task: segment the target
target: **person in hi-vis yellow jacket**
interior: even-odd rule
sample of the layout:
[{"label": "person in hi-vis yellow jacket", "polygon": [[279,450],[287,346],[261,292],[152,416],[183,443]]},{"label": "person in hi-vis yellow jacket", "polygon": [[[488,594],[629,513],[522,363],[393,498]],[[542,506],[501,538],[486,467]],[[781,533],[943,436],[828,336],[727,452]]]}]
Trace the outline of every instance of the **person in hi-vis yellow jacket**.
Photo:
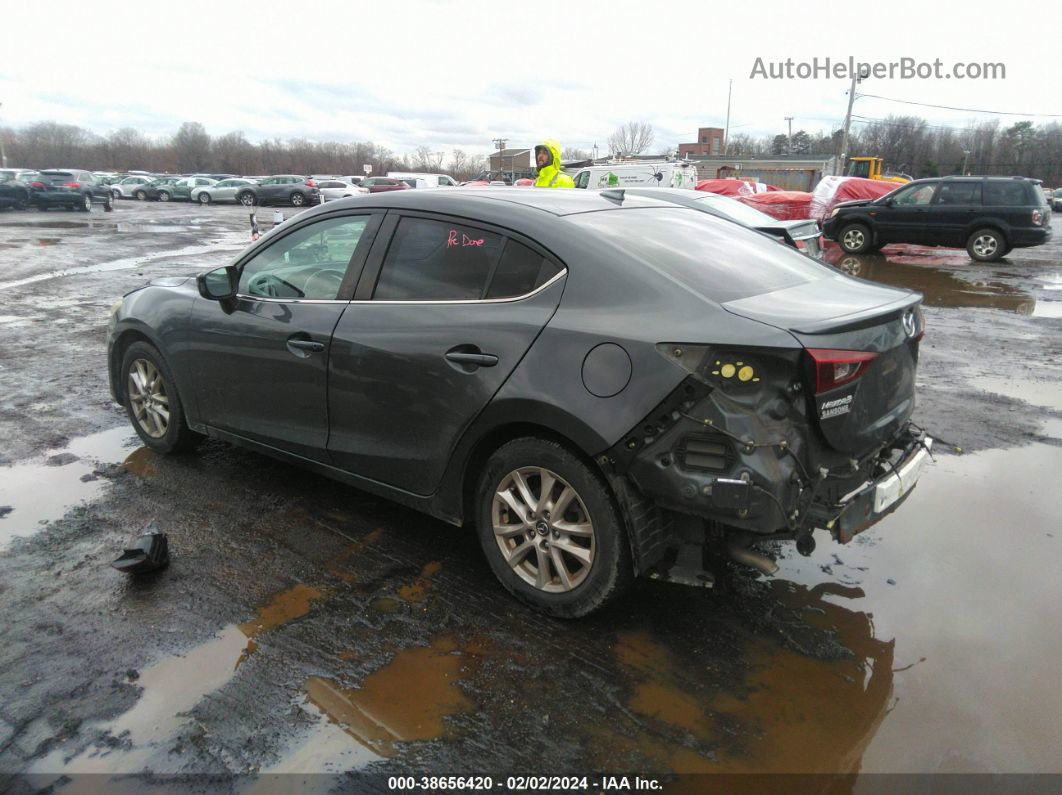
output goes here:
[{"label": "person in hi-vis yellow jacket", "polygon": [[574,188],[574,183],[571,177],[561,171],[560,144],[552,140],[548,140],[535,147],[535,155],[538,174],[534,183],[534,187],[557,188]]}]

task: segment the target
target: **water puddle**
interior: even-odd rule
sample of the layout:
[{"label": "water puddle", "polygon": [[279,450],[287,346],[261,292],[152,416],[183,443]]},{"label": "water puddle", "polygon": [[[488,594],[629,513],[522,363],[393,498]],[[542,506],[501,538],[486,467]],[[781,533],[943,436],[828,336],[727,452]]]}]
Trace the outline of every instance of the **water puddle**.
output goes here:
[{"label": "water puddle", "polygon": [[96,472],[101,464],[133,461],[130,470],[137,474],[140,463],[155,455],[145,448],[135,449],[142,443],[131,428],[126,426],[74,439],[64,448],[45,451],[39,458],[0,469],[0,550],[15,537],[32,535],[49,522],[62,518],[71,507],[96,498],[102,493],[106,480]]},{"label": "water puddle", "polygon": [[[820,547],[808,560],[794,555],[782,561],[778,577],[815,593],[829,587],[843,575],[858,580],[861,593],[850,591],[842,597],[823,591],[823,602],[839,603],[873,621],[864,632],[850,623],[838,625],[843,644],[875,662],[867,679],[848,672],[867,695],[886,692],[886,681],[874,682],[890,653],[895,656],[887,717],[879,722],[870,705],[850,712],[853,728],[873,733],[862,753],[862,772],[1011,773],[1058,770],[1058,715],[1062,713],[1062,689],[1057,687],[1057,662],[1062,656],[1062,636],[1055,629],[1062,597],[1062,578],[1055,576],[1050,564],[1059,555],[1062,529],[1048,474],[1062,470],[1062,450],[1046,444],[956,457],[938,457],[902,508],[847,546],[837,547],[820,538]],[[767,682],[808,677],[801,664],[781,658],[761,674]],[[775,726],[796,748],[813,726],[797,731]],[[843,698],[852,687],[842,678],[832,692]],[[851,729],[838,726],[835,741],[844,741]],[[829,611],[824,620],[836,621],[837,612]],[[852,639],[864,638],[865,653]]]},{"label": "water puddle", "polygon": [[[310,700],[300,706],[315,719],[313,728],[296,735],[278,762],[262,768],[259,775],[286,774],[337,774],[361,768],[372,762],[382,760],[380,756],[362,744],[351,742],[350,734],[334,721]],[[267,792],[276,793],[276,788],[268,787]],[[299,791],[306,791],[300,786]]]},{"label": "water puddle", "polygon": [[171,221],[154,221],[142,223],[95,221],[22,221],[2,224],[6,227],[13,227],[41,229],[108,231],[126,234],[161,233],[177,233],[202,229],[201,223],[203,219],[193,219],[189,222]]},{"label": "water puddle", "polygon": [[136,772],[148,766],[155,772],[163,772],[168,766],[160,756],[185,725],[188,713],[205,697],[227,684],[239,668],[257,648],[257,637],[307,614],[315,601],[325,595],[323,590],[299,584],[279,594],[258,610],[255,618],[238,625],[228,625],[208,641],[184,653],[171,655],[140,671],[135,681],[142,691],[136,704],[116,719],[91,727],[119,741],[101,743],[101,747],[90,748],[69,760],[61,747],[35,763],[30,773],[101,773]]},{"label": "water puddle", "polygon": [[416,603],[423,602],[427,597],[427,593],[431,584],[431,578],[442,568],[442,564],[437,561],[433,561],[426,564],[423,568],[419,577],[411,584],[400,588],[398,592],[400,597],[407,602]]},{"label": "water puddle", "polygon": [[1007,310],[1024,315],[1035,314],[1038,303],[1034,297],[1002,282],[994,281],[968,281],[929,264],[947,264],[930,257],[900,257],[892,254],[848,255],[837,249],[835,254],[827,259],[836,267],[853,276],[893,286],[913,289],[923,293],[925,305],[953,308],[975,307]]},{"label": "water puddle", "polygon": [[313,676],[304,684],[308,699],[360,744],[379,756],[390,757],[398,753],[394,743],[433,740],[447,737],[450,733],[445,717],[475,710],[475,705],[457,686],[458,679],[469,675],[482,658],[483,648],[472,645],[461,646],[452,635],[439,635],[425,648],[407,648],[397,653],[391,662],[367,677],[358,688],[344,688],[334,680]]}]

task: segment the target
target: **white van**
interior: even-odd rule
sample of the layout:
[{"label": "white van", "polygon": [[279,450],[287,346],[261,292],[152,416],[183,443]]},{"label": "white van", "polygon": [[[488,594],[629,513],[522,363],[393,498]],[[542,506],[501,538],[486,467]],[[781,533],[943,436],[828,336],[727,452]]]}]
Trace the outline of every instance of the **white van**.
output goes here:
[{"label": "white van", "polygon": [[430,187],[455,187],[459,184],[446,174],[434,174],[414,172],[388,172],[386,176],[389,178],[399,179],[405,181],[416,181],[412,186],[417,188]]},{"label": "white van", "polygon": [[596,165],[578,170],[572,175],[576,188],[591,189],[614,187],[643,187],[650,186],[694,189],[698,180],[696,166],[691,163],[680,161],[663,162],[619,163]]}]

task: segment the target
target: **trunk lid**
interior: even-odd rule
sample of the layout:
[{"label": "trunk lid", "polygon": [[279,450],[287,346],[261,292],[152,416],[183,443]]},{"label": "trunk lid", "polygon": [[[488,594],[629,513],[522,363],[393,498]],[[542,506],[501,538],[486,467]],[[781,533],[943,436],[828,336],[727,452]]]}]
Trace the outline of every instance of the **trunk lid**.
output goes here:
[{"label": "trunk lid", "polygon": [[[921,295],[911,291],[889,287],[839,275],[722,304],[732,313],[787,330],[805,347],[803,385],[809,398],[809,411],[826,442],[836,451],[859,457],[890,441],[908,420],[914,408],[914,388],[919,342],[923,329],[920,309]],[[874,354],[853,380],[817,391],[816,360],[809,350],[834,352],[842,351]]]}]

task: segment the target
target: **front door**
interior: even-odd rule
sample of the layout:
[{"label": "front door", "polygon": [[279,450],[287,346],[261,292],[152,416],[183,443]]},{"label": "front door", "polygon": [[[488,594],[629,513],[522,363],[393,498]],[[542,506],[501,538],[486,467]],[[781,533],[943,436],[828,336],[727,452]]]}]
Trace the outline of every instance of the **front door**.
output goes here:
[{"label": "front door", "polygon": [[189,347],[186,355],[194,373],[198,415],[207,425],[313,459],[325,460],[328,425],[326,396],[327,366],[333,330],[347,306],[354,285],[346,277],[359,267],[379,217],[365,213],[321,219],[299,226],[253,253],[240,266],[239,295],[228,307],[200,297],[195,301],[190,320]]},{"label": "front door", "polygon": [[[442,219],[408,215],[400,219],[387,247],[387,232],[380,234],[353,301],[334,332],[329,387],[331,426],[329,449],[335,466],[417,494],[432,494],[440,481],[451,452],[463,432],[503,384],[557,308],[563,286],[562,267],[528,242],[508,237],[503,232]],[[395,227],[395,215],[390,215],[384,229]],[[383,249],[382,267],[375,265]]]},{"label": "front door", "polygon": [[931,204],[939,181],[913,184],[893,194],[890,206],[882,206],[877,215],[878,243],[898,243],[929,244],[934,242],[934,234],[931,213]]}]

